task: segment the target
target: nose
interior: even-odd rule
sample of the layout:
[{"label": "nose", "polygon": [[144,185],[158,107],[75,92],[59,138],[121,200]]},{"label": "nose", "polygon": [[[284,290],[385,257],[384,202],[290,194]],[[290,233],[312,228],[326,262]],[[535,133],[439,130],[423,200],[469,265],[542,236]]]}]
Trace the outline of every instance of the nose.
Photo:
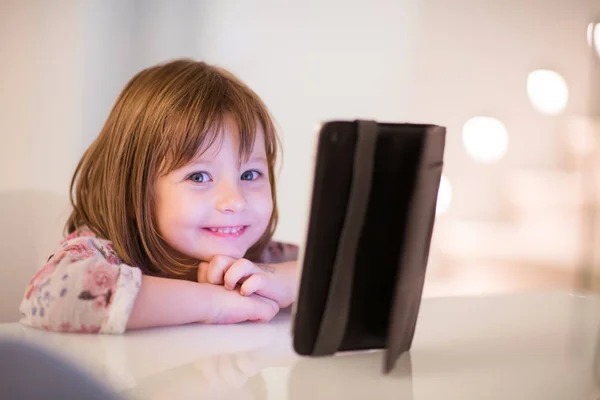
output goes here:
[{"label": "nose", "polygon": [[247,201],[239,186],[233,183],[223,183],[219,185],[216,205],[216,209],[223,213],[237,213],[243,211],[247,208]]}]

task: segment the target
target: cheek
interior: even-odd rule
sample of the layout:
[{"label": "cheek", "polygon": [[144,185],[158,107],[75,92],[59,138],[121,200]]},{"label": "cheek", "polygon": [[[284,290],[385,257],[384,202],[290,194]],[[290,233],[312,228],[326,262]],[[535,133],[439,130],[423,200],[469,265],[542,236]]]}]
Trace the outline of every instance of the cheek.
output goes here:
[{"label": "cheek", "polygon": [[187,226],[195,226],[200,222],[207,218],[212,208],[211,201],[199,193],[191,191],[183,192],[176,196],[171,203],[172,210],[170,212],[170,224],[183,228]]},{"label": "cheek", "polygon": [[265,188],[250,194],[250,201],[255,212],[263,219],[269,220],[273,211],[273,203],[270,188]]},{"label": "cheek", "polygon": [[156,211],[159,234],[168,237],[187,225],[195,223],[205,215],[206,211],[206,202],[199,198],[199,193],[181,188],[171,188],[172,190],[162,192],[160,196],[157,196]]}]

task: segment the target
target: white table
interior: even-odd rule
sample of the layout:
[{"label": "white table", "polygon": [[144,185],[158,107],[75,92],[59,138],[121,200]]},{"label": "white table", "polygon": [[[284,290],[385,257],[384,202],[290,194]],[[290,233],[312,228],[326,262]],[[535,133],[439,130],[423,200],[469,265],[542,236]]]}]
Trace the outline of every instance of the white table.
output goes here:
[{"label": "white table", "polygon": [[132,332],[121,336],[58,334],[26,328],[18,324],[0,324],[0,334],[35,341],[79,363],[118,391],[136,399],[361,399],[599,399],[600,363],[596,362],[600,308],[600,298],[559,292],[543,292],[480,298],[427,299],[423,302],[412,351],[401,358],[395,370],[388,377],[381,374],[382,352],[374,351],[317,359],[307,359],[296,356],[291,347],[289,314],[282,314],[269,324],[244,324],[224,326],[206,326],[196,325]]}]

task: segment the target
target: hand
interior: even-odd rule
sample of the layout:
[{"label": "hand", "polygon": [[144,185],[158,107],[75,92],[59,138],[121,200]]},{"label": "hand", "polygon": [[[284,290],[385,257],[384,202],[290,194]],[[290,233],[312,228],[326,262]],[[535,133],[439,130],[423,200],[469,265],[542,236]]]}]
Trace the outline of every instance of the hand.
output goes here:
[{"label": "hand", "polygon": [[210,294],[210,307],[211,311],[207,320],[202,321],[209,324],[229,324],[247,321],[255,321],[268,322],[279,312],[280,308],[276,301],[253,294],[246,296],[242,296],[239,292],[227,290],[221,286],[205,285],[206,289],[212,291]]},{"label": "hand", "polygon": [[255,294],[276,301],[281,308],[287,307],[294,301],[295,281],[295,263],[267,264],[253,263],[246,259],[236,259],[225,256],[216,256],[209,262],[200,262],[198,270],[198,283],[210,283],[214,285],[223,285],[226,289],[231,291],[239,287],[240,295],[247,296]]}]

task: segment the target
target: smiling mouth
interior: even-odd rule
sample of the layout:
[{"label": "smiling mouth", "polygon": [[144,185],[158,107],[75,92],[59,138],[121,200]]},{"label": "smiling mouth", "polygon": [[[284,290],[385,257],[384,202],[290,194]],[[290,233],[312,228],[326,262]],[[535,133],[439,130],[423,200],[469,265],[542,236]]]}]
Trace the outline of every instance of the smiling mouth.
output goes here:
[{"label": "smiling mouth", "polygon": [[227,237],[232,238],[241,236],[247,229],[249,227],[244,225],[245,226],[240,226],[218,227],[206,227],[202,229],[216,236],[223,237]]}]

